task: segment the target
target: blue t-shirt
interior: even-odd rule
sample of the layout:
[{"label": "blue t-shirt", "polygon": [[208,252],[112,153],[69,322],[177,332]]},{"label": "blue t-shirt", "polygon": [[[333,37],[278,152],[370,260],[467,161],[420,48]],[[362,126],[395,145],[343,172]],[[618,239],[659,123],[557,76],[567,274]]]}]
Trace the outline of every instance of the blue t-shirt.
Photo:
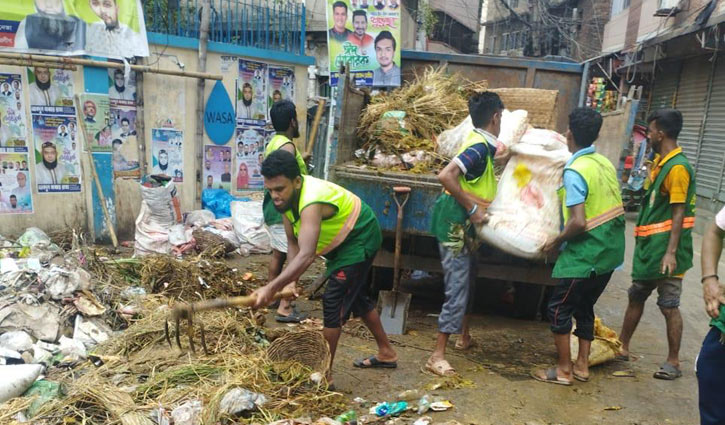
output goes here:
[{"label": "blue t-shirt", "polygon": [[567,208],[584,203],[588,194],[588,187],[586,182],[581,174],[569,168],[576,159],[584,155],[596,153],[594,147],[591,146],[587,148],[581,149],[572,155],[565,165],[565,169],[563,175],[563,185],[566,191],[566,195],[565,204]]},{"label": "blue t-shirt", "polygon": [[490,141],[495,141],[495,137],[486,131],[480,130],[474,130],[484,137],[487,143],[477,143],[470,147],[454,158],[454,161],[458,166],[467,181],[475,179],[482,176],[486,170],[487,164],[487,158],[490,156],[493,161],[496,151],[496,147]]}]

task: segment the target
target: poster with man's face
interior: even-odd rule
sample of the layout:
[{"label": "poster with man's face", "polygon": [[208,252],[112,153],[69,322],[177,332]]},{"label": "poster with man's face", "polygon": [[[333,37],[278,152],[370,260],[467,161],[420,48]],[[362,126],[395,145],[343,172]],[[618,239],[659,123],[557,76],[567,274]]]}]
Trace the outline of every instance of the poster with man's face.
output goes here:
[{"label": "poster with man's face", "polygon": [[357,85],[381,87],[399,86],[401,78],[400,71],[400,31],[401,21],[399,0],[327,0],[328,42],[329,63],[331,85],[336,86],[341,65],[348,64]]},{"label": "poster with man's face", "polygon": [[295,90],[295,76],[293,68],[271,66],[270,64],[269,71],[268,107],[271,108],[273,104],[280,100],[289,100],[294,102]]},{"label": "poster with man's face", "polygon": [[153,173],[172,177],[174,182],[183,182],[183,132],[175,129],[155,128],[152,131],[152,167]]},{"label": "poster with man's face", "polygon": [[114,103],[126,106],[135,106],[136,94],[136,75],[134,71],[130,71],[127,80],[122,69],[108,69],[109,79],[109,97],[112,103]]},{"label": "poster with man's face", "polygon": [[26,214],[33,213],[32,195],[28,157],[28,153],[0,153],[0,214]]},{"label": "poster with man's face", "polygon": [[58,106],[54,107],[32,106],[31,112],[35,150],[35,179],[39,193],[65,192],[77,192],[81,191],[80,141],[78,137],[72,139],[73,129],[77,128],[75,108]]},{"label": "poster with man's face", "polygon": [[17,52],[68,56],[73,55],[88,55],[114,58],[119,59],[140,56],[145,57],[149,55],[141,0],[14,0],[5,2],[0,10],[0,19],[3,23],[3,37],[0,37],[0,50]]},{"label": "poster with man's face", "polygon": [[203,177],[203,185],[204,189],[222,189],[230,191],[233,171],[232,151],[231,147],[214,145],[204,145],[204,152]]},{"label": "poster with man's face", "polygon": [[267,97],[268,73],[267,64],[259,62],[249,61],[239,59],[239,76],[237,82],[237,93],[236,112],[238,125],[251,125],[264,126],[267,119]]},{"label": "poster with man's face", "polygon": [[261,175],[261,164],[264,158],[265,140],[265,129],[257,127],[238,127],[236,135],[236,168],[235,191],[242,191],[251,189],[260,190],[263,186],[263,179]]},{"label": "poster with man's face", "polygon": [[13,150],[27,152],[27,129],[25,108],[21,74],[12,74],[0,73],[0,148],[22,148]]},{"label": "poster with man's face", "polygon": [[140,170],[139,165],[135,123],[136,113],[136,107],[122,106],[117,105],[115,100],[111,100],[110,116],[111,124],[113,164],[115,178],[129,178],[136,179],[140,177]]},{"label": "poster with man's face", "polygon": [[45,67],[38,66],[27,69],[28,75],[28,94],[31,106],[74,106],[73,95],[74,97],[73,76],[72,71],[57,69],[50,69]]},{"label": "poster with man's face", "polygon": [[81,110],[78,118],[82,120],[86,130],[85,143],[89,146],[92,151],[101,152],[108,152],[112,151],[112,129],[111,125],[109,97],[107,95],[85,93],[79,96]]}]

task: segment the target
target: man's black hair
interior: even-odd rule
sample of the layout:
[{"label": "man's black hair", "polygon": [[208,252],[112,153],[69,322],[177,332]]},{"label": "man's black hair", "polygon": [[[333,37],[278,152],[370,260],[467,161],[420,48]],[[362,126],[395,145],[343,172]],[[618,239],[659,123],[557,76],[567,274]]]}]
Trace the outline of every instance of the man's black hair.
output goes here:
[{"label": "man's black hair", "polygon": [[469,100],[468,105],[469,111],[474,127],[482,129],[489,125],[494,115],[499,112],[503,111],[504,105],[498,94],[488,91],[474,94]]},{"label": "man's black hair", "polygon": [[367,22],[367,14],[365,10],[360,9],[358,10],[353,11],[352,17],[353,21],[355,17],[358,16],[363,16],[366,20]]},{"label": "man's black hair", "polygon": [[395,52],[396,48],[396,41],[391,32],[386,30],[385,31],[381,31],[376,37],[374,41],[374,47],[377,47],[377,45],[379,41],[387,39],[392,40],[393,49]]},{"label": "man's black hair", "polygon": [[124,117],[124,118],[121,119],[121,123],[125,122],[124,121],[130,124],[130,120],[129,119]]},{"label": "man's black hair", "polygon": [[290,126],[293,119],[296,119],[296,107],[292,101],[284,99],[273,104],[270,110],[270,117],[275,131],[280,132],[286,132]]},{"label": "man's black hair", "polygon": [[114,77],[119,74],[122,75],[124,75],[124,71],[120,69],[115,69],[114,73]]},{"label": "man's black hair", "polygon": [[344,7],[347,13],[348,8],[347,4],[345,2],[341,1],[336,1],[332,6],[333,12],[336,7]]},{"label": "man's black hair", "polygon": [[295,156],[289,152],[281,149],[278,149],[270,154],[263,162],[261,168],[261,174],[266,178],[273,178],[282,175],[292,180],[301,175]]},{"label": "man's black hair", "polygon": [[654,121],[656,128],[672,139],[677,139],[683,125],[683,118],[681,113],[679,110],[670,108],[665,108],[654,111],[647,119],[648,124]]},{"label": "man's black hair", "polygon": [[164,149],[162,149],[159,151],[159,155],[163,154],[167,154],[168,156],[168,152]]},{"label": "man's black hair", "polygon": [[123,143],[121,139],[115,138],[117,139],[113,139],[112,144],[112,146],[117,144],[122,145]]},{"label": "man's black hair", "polygon": [[572,133],[576,145],[582,148],[590,147],[598,137],[603,121],[601,114],[592,108],[588,108],[580,107],[573,110],[569,116],[569,129]]}]

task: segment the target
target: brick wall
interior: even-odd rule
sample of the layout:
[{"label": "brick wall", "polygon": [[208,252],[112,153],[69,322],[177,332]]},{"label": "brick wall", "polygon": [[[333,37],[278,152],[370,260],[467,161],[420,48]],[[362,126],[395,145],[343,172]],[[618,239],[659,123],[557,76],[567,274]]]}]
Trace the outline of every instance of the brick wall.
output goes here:
[{"label": "brick wall", "polygon": [[609,22],[612,4],[612,0],[580,0],[577,6],[581,12],[581,24],[576,39],[579,46],[574,45],[574,59],[581,61],[597,56],[601,53],[604,28],[605,24]]}]

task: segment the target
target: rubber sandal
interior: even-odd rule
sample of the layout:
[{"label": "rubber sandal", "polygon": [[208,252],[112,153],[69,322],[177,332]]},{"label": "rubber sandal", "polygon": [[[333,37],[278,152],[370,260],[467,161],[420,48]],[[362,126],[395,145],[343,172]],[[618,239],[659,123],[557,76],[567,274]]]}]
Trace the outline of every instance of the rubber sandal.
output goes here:
[{"label": "rubber sandal", "polygon": [[476,346],[476,344],[475,340],[471,337],[469,339],[467,344],[464,344],[463,339],[461,336],[456,342],[454,346],[455,349],[461,351],[465,351],[475,346]]},{"label": "rubber sandal", "polygon": [[285,316],[278,314],[275,316],[275,320],[280,323],[299,323],[308,317],[306,315],[299,312],[295,309],[294,309],[289,315]]},{"label": "rubber sandal", "polygon": [[577,381],[584,382],[589,382],[590,378],[590,376],[583,376],[575,372],[573,372],[573,376]]},{"label": "rubber sandal", "polygon": [[666,380],[674,380],[682,376],[681,370],[673,365],[666,362],[661,365],[659,370],[654,373],[653,377],[657,379]]},{"label": "rubber sandal", "polygon": [[540,382],[567,386],[571,386],[572,382],[565,378],[560,378],[557,373],[557,368],[553,367],[546,370],[544,378],[540,377],[537,372],[532,372],[531,375],[532,378]]},{"label": "rubber sandal", "polygon": [[425,370],[434,374],[438,376],[445,377],[449,377],[457,375],[456,371],[450,364],[447,360],[443,359],[432,362],[429,358],[425,366]]},{"label": "rubber sandal", "polygon": [[[358,359],[353,362],[354,367],[363,368],[397,368],[397,361],[389,362],[381,361],[374,355],[364,359]],[[365,360],[369,361],[366,365]]]}]

